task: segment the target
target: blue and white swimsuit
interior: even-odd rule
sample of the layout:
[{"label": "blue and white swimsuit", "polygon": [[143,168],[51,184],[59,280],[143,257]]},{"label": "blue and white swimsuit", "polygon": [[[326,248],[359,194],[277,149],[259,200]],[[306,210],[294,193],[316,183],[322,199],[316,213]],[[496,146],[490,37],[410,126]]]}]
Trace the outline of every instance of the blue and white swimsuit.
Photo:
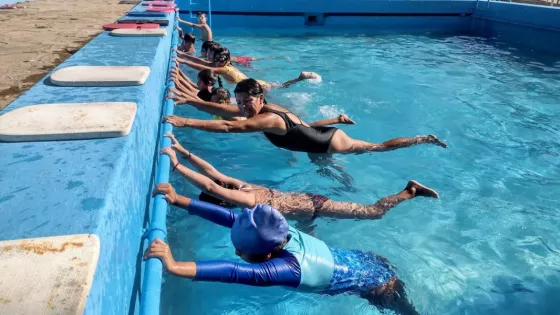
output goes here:
[{"label": "blue and white swimsuit", "polygon": [[[322,293],[331,295],[343,293],[357,293],[370,291],[388,282],[395,274],[385,259],[371,252],[330,248],[322,241],[304,233],[290,226],[289,231],[290,239],[279,254],[265,262],[256,264],[240,263],[225,261],[212,261],[196,262],[197,273],[194,281],[206,281],[234,283],[256,286],[284,286],[298,291]],[[234,211],[214,205],[194,200],[193,199],[187,208],[190,214],[199,216],[217,224],[230,228],[232,227],[237,215]]]}]

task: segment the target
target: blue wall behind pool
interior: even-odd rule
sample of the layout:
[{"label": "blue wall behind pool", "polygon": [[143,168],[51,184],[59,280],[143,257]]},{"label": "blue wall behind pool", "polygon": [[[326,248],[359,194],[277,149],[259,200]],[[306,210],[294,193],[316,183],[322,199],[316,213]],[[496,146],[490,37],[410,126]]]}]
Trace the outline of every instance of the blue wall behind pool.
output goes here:
[{"label": "blue wall behind pool", "polygon": [[[211,4],[213,29],[220,30],[219,34],[237,33],[242,32],[254,35],[264,30],[273,29],[275,33],[289,33],[297,30],[299,34],[322,34],[345,33],[353,29],[359,30],[360,34],[400,33],[404,32],[467,33],[472,35],[497,38],[501,40],[541,50],[555,52],[560,51],[560,8],[491,1],[464,1],[460,0],[440,1],[419,1],[415,0],[379,1],[354,0],[342,1],[304,0],[289,1],[285,0],[273,1],[245,0],[212,0]],[[305,26],[305,17],[308,13],[321,15],[326,14],[323,26]],[[189,18],[189,0],[177,0],[183,18]],[[192,11],[208,11],[209,1],[202,0],[192,7]]]},{"label": "blue wall behind pool", "polygon": [[[220,34],[231,32],[238,32],[240,28],[255,27],[254,33],[266,29],[273,29],[277,32],[288,31],[305,27],[305,32],[312,33],[331,33],[339,31],[344,32],[353,29],[358,30],[362,33],[420,32],[460,33],[469,31],[471,19],[469,15],[474,12],[474,1],[367,1],[359,0],[337,1],[310,0],[284,1],[268,1],[246,0],[231,1],[225,0],[212,0],[211,4],[212,14],[212,25],[214,29],[220,30]],[[322,22],[322,26],[305,26],[306,14],[317,15]],[[183,18],[189,18],[189,1],[183,0],[177,0]],[[208,1],[202,0],[192,7],[193,11],[207,11],[209,6]]]},{"label": "blue wall behind pool", "polygon": [[103,32],[56,69],[77,65],[127,65],[150,66],[151,72],[145,84],[141,86],[123,87],[59,87],[51,85],[46,78],[38,83],[8,106],[1,114],[31,104],[82,102],[123,101],[137,102],[137,114],[130,134],[125,137],[93,140],[14,143],[0,143],[0,217],[0,240],[87,233],[97,234],[101,242],[101,250],[96,272],[86,307],[85,314],[136,314],[141,266],[141,239],[149,205],[158,130],[171,44],[172,18],[169,18],[168,34],[165,38],[147,37],[126,38],[109,36],[108,32]]},{"label": "blue wall behind pool", "polygon": [[519,45],[544,51],[555,52],[560,52],[560,8],[556,7],[526,5],[522,4],[480,1],[476,8],[471,27],[471,32],[475,35],[495,38],[502,41],[514,43]]}]

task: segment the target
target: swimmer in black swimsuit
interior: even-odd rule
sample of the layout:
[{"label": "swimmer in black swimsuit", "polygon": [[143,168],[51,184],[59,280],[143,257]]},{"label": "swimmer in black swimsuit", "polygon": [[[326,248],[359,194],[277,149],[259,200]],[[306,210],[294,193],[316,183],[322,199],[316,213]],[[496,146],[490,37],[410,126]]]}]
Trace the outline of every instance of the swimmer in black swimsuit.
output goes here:
[{"label": "swimmer in black swimsuit", "polygon": [[446,144],[433,135],[419,136],[412,138],[395,138],[380,144],[367,142],[351,138],[342,130],[332,127],[318,127],[308,125],[295,115],[284,108],[274,104],[264,104],[264,92],[262,87],[255,79],[245,79],[237,84],[235,91],[237,102],[237,108],[232,106],[208,105],[204,110],[212,114],[224,117],[243,115],[249,119],[238,121],[214,120],[202,120],[186,118],[175,116],[165,116],[163,121],[168,122],[177,127],[188,127],[213,132],[225,133],[229,132],[234,133],[263,132],[268,139],[276,146],[287,150],[323,154],[359,154],[371,152],[381,152],[408,147],[419,144],[432,144],[446,148]]}]

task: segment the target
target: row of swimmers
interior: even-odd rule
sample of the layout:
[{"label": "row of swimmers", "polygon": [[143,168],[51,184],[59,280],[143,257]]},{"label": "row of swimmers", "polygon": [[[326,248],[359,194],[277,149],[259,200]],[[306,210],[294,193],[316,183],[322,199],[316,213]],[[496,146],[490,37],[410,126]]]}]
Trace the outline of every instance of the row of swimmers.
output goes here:
[{"label": "row of swimmers", "polygon": [[[401,191],[369,205],[336,201],[322,195],[306,192],[285,192],[248,183],[221,173],[209,163],[183,147],[172,134],[167,134],[173,145],[160,151],[171,159],[172,169],[201,190],[198,201],[182,196],[168,183],[157,185],[153,195],[162,194],[169,203],[214,223],[230,229],[230,236],[236,255],[246,262],[214,261],[181,262],[175,260],[169,247],[164,241],[158,239],[151,243],[144,255],[145,259],[160,258],[169,274],[198,281],[208,281],[243,284],[261,287],[280,286],[303,292],[311,292],[325,295],[356,294],[382,310],[389,309],[401,314],[419,314],[406,294],[404,283],[399,279],[388,261],[373,252],[332,248],[324,242],[289,225],[287,219],[306,220],[322,217],[341,219],[379,219],[392,208],[404,201],[418,197],[439,198],[436,191],[413,180],[409,181]],[[176,85],[169,96],[178,104],[188,104],[199,110],[214,115],[214,119],[202,120],[168,115],[162,120],[178,127],[188,127],[210,132],[231,133],[261,132],[274,146],[292,151],[307,152],[311,157],[337,154],[357,154],[388,151],[420,144],[430,144],[445,148],[446,144],[433,135],[392,139],[382,143],[375,143],[354,139],[338,128],[326,125],[354,123],[345,114],[335,118],[309,124],[284,107],[266,102],[265,95],[273,85],[248,78],[232,65],[228,49],[219,45],[207,44],[203,50],[203,59],[182,53],[178,61],[200,71],[195,84],[179,67],[172,70],[171,78]],[[237,106],[232,106],[229,91],[221,86],[219,75],[236,85],[234,92]],[[199,25],[205,24],[205,17],[199,15]],[[240,212],[233,210],[236,206],[244,210]],[[180,162],[191,165],[193,170]],[[295,81],[279,87],[287,87]]]}]

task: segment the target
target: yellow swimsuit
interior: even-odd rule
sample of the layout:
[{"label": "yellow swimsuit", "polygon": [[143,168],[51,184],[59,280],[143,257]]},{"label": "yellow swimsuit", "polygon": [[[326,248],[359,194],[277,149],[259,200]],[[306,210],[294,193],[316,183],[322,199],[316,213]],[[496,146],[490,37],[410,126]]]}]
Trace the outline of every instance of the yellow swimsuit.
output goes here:
[{"label": "yellow swimsuit", "polygon": [[[247,79],[247,76],[242,73],[230,64],[229,64],[223,67],[227,71],[228,75],[224,77],[229,84],[236,84],[245,79]],[[229,80],[230,77],[234,78],[234,80]]]},{"label": "yellow swimsuit", "polygon": [[[248,78],[247,76],[238,70],[230,64],[229,64],[225,66],[224,67],[228,74],[228,76],[223,76],[229,84],[236,84],[243,80]],[[262,80],[255,80],[264,88],[262,89],[269,90],[271,85],[267,82]],[[233,77],[234,81],[229,80],[228,77]]]}]

